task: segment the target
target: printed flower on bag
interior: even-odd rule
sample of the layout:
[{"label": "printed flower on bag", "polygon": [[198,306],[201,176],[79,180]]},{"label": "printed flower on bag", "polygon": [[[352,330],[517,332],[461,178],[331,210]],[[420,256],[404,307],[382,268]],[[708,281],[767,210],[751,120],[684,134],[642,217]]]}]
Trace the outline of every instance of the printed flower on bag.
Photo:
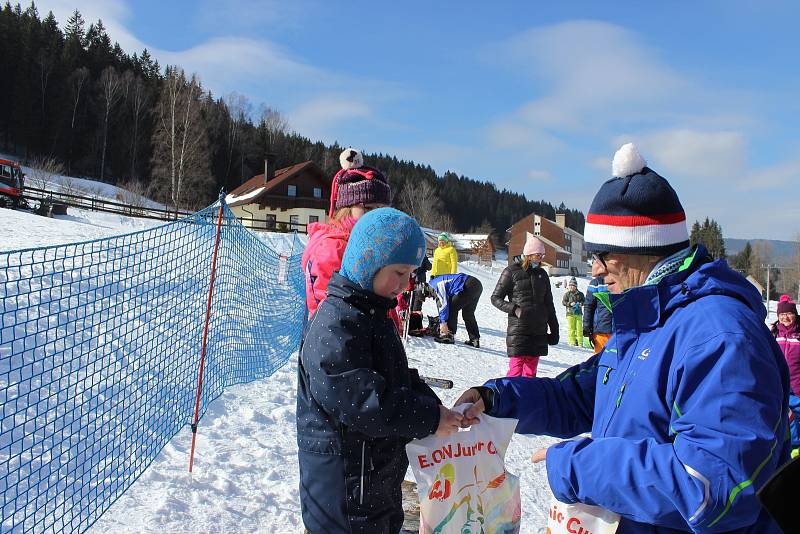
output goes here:
[{"label": "printed flower on bag", "polygon": [[433,484],[427,499],[443,501],[450,497],[451,493],[451,487],[454,481],[455,475],[455,471],[452,464],[445,464],[439,471]]}]

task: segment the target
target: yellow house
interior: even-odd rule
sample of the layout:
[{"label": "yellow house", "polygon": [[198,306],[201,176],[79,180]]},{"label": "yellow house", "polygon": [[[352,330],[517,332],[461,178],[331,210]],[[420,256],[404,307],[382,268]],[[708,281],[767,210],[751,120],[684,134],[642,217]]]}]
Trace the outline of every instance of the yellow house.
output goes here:
[{"label": "yellow house", "polygon": [[241,220],[242,224],[255,230],[274,231],[290,231],[295,230],[305,233],[307,225],[313,222],[326,222],[330,195],[331,181],[315,163],[310,161],[275,170],[271,157],[265,161],[265,173],[253,177],[226,195],[226,201],[234,214]]}]

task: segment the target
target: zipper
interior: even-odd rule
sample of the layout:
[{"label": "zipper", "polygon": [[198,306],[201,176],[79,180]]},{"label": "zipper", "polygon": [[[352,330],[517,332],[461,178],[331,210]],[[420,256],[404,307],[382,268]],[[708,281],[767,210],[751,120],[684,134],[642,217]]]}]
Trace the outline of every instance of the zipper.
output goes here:
[{"label": "zipper", "polygon": [[608,366],[604,375],[602,383],[605,385],[608,381],[609,379],[609,375],[612,369],[609,367]]},{"label": "zipper", "polygon": [[364,482],[365,460],[365,441],[362,442],[361,461],[361,468],[360,491],[360,505],[363,505],[364,491]]},{"label": "zipper", "polygon": [[616,401],[616,405],[617,409],[620,406],[623,394],[624,394],[626,383],[623,383],[619,391],[619,394]]}]

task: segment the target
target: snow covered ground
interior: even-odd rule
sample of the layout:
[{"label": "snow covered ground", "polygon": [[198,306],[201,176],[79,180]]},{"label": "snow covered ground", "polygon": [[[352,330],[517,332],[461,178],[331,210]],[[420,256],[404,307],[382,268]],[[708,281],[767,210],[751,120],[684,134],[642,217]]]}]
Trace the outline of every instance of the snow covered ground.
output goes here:
[{"label": "snow covered ground", "polygon": [[[268,380],[232,387],[214,403],[199,427],[193,475],[187,472],[191,435],[188,428],[179,433],[144,474],[92,528],[95,532],[302,532],[297,488],[298,480],[294,419],[296,378],[296,356]],[[461,270],[480,278],[485,288],[476,314],[481,328],[481,349],[474,349],[460,342],[467,338],[461,322],[456,345],[438,345],[430,338],[409,338],[408,353],[410,363],[426,375],[453,379],[454,390],[437,390],[445,403],[451,405],[465,388],[505,374],[508,360],[505,356],[505,315],[491,305],[489,298],[499,273],[492,273],[467,265]],[[544,465],[531,463],[528,458],[535,450],[555,442],[553,438],[515,435],[506,457],[509,470],[521,477],[523,509],[522,533],[544,532],[548,507],[551,498]],[[553,376],[588,357],[591,351],[563,345],[551,348],[551,353],[541,360],[539,368],[541,376]],[[559,303],[564,289],[554,288],[554,297]],[[566,321],[562,320],[561,338],[566,340]],[[426,303],[425,313],[432,314],[436,312]],[[414,480],[410,470],[406,478]]]},{"label": "snow covered ground", "polygon": [[[44,172],[22,164],[21,168],[26,177],[26,186],[56,192],[68,193],[119,202],[128,203],[135,199],[137,203],[143,207],[163,209],[164,205],[121,188],[114,185],[94,180]],[[7,159],[17,162],[21,160],[16,156],[0,153],[0,158]]]},{"label": "snow covered ground", "polygon": [[[297,489],[298,480],[294,422],[296,375],[296,356],[269,379],[229,388],[212,406],[200,424],[193,474],[187,472],[191,434],[188,426],[176,435],[142,476],[89,530],[93,532],[302,532]],[[472,264],[461,264],[462,270],[479,278],[485,288],[477,311],[482,337],[480,350],[464,345],[465,334],[462,322],[455,345],[438,345],[430,338],[408,338],[409,362],[426,375],[449,378],[456,384],[452,391],[438,390],[445,403],[450,405],[465,388],[505,374],[508,361],[505,355],[506,316],[491,305],[489,297],[505,262],[497,262],[491,270]],[[70,209],[70,215],[52,219],[0,208],[0,226],[7,229],[0,240],[0,250],[37,247],[86,240],[135,231],[159,225],[155,221]],[[509,470],[521,476],[523,507],[523,532],[543,532],[550,498],[544,465],[533,465],[528,459],[535,450],[555,442],[553,438],[514,436],[507,458]],[[539,371],[542,376],[553,376],[590,355],[590,351],[560,344],[540,361]],[[285,234],[258,234],[277,249],[288,252],[292,237]],[[566,323],[560,301],[564,288],[553,289],[561,324],[561,339],[566,340]],[[424,311],[432,316],[435,312],[432,302],[428,302]],[[579,280],[582,290],[589,280]]]},{"label": "snow covered ground", "polygon": [[[191,434],[188,426],[179,432],[134,485],[90,528],[91,532],[161,533],[166,532],[302,532],[297,486],[298,480],[294,414],[295,409],[296,355],[269,379],[230,388],[212,404],[199,427],[193,475],[187,471]],[[454,390],[437,390],[449,406],[465,388],[505,374],[508,361],[505,355],[506,316],[490,304],[490,295],[506,261],[497,261],[491,270],[471,263],[462,263],[460,269],[481,279],[484,289],[477,312],[482,337],[480,350],[462,344],[466,334],[461,323],[455,345],[438,345],[430,338],[409,338],[407,350],[410,363],[426,375],[453,379]],[[69,215],[50,219],[19,211],[0,209],[0,250],[40,247],[127,233],[157,226],[157,221],[72,209]],[[515,435],[506,457],[509,470],[521,477],[523,509],[522,533],[544,532],[550,496],[544,465],[529,462],[532,452],[556,442],[554,438]],[[553,277],[553,292],[561,327],[561,344],[550,349],[550,354],[542,358],[539,367],[540,376],[553,376],[591,355],[587,349],[565,346],[566,322],[560,302],[567,277]],[[291,234],[257,234],[280,252],[290,252],[293,240]],[[427,302],[424,310],[427,315],[434,315],[433,302]],[[585,291],[588,279],[578,279],[580,289]]]}]

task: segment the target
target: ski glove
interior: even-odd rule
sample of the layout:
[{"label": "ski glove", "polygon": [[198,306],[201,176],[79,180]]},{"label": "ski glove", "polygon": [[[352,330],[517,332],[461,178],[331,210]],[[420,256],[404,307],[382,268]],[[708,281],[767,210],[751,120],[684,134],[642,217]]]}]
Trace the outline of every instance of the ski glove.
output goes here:
[{"label": "ski glove", "polygon": [[550,345],[557,345],[559,342],[559,333],[557,332],[552,332],[547,335],[548,343]]}]

